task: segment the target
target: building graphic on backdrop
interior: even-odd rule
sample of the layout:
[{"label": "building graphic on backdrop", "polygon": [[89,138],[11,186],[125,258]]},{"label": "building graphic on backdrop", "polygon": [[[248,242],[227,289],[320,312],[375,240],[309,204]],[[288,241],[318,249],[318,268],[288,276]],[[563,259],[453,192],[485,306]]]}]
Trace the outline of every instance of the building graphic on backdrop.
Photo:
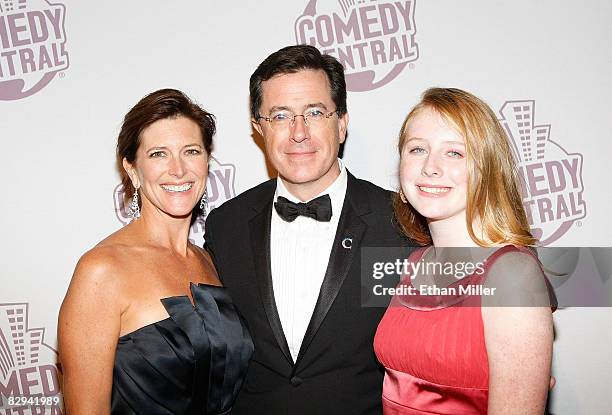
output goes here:
[{"label": "building graphic on backdrop", "polygon": [[0,0],[0,100],[9,101],[28,97],[38,92],[50,83],[60,71],[67,69],[69,65],[68,54],[65,47],[66,37],[64,25],[65,21],[65,6],[61,4],[54,4],[44,0]]},{"label": "building graphic on backdrop", "polygon": [[368,91],[386,85],[398,76],[410,62],[416,61],[419,57],[419,48],[415,40],[416,28],[414,15],[416,0],[400,1],[372,0],[309,0],[302,14],[295,22],[295,35],[297,44],[308,44],[317,47],[322,53],[334,56],[344,65],[348,91]]},{"label": "building graphic on backdrop", "polygon": [[535,100],[524,101],[506,101],[500,110],[502,124],[512,139],[519,166],[519,175],[522,182],[523,202],[533,234],[544,245],[548,245],[556,241],[568,231],[576,221],[586,216],[586,206],[583,196],[583,185],[582,174],[583,156],[579,153],[569,153],[551,138],[551,125],[535,123]]},{"label": "building graphic on backdrop", "polygon": [[[59,372],[56,365],[57,352],[44,342],[45,328],[28,328],[28,303],[13,303],[11,304],[0,304],[0,414],[39,414],[61,414],[61,401]],[[10,397],[23,399],[32,398],[43,398],[50,403],[52,398],[56,405],[40,405],[22,404],[17,401],[10,401]]]},{"label": "building graphic on backdrop", "polygon": [[[208,204],[208,212],[235,196],[235,183],[236,169],[233,164],[224,164],[215,159],[211,158],[209,165],[209,173],[207,182]],[[129,211],[129,205],[125,204],[123,187],[120,183],[114,190],[114,196],[115,212],[118,220],[125,226],[132,220]],[[204,241],[204,227],[206,216],[200,215],[195,220],[190,229],[190,241],[199,246],[202,246]]]}]

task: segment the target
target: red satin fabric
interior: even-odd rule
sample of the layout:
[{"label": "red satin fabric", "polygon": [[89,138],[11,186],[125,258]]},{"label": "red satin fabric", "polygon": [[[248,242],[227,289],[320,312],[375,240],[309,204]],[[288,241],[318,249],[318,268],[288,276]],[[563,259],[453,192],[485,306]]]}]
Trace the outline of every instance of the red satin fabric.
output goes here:
[{"label": "red satin fabric", "polygon": [[[407,296],[394,296],[379,325],[374,340],[374,348],[379,361],[385,366],[386,372],[383,387],[383,415],[444,414],[486,414],[488,401],[488,360],[485,342],[479,295],[467,296]],[[488,271],[486,266],[483,275],[474,274],[455,283],[458,284],[482,284]],[[505,252],[522,248],[507,246],[499,249],[486,260],[490,265],[497,257]],[[419,261],[424,253],[424,248],[412,254],[410,261]],[[411,284],[410,278],[405,278],[401,284]]]},{"label": "red satin fabric", "polygon": [[[417,378],[406,373],[387,368],[383,386],[383,415],[447,414],[482,414],[487,412],[488,389],[464,388],[437,384]],[[435,410],[435,412],[429,411],[428,409]]]}]

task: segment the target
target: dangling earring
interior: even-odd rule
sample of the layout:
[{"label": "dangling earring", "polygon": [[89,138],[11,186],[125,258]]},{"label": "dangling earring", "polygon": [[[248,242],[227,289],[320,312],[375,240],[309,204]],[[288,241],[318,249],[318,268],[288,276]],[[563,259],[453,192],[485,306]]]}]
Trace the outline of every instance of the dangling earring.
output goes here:
[{"label": "dangling earring", "polygon": [[408,202],[405,195],[404,194],[401,188],[400,188],[399,192],[400,200],[405,204],[409,203]]},{"label": "dangling earring", "polygon": [[207,190],[206,188],[202,196],[199,207],[202,212],[202,215],[206,216],[208,208],[208,199]]},{"label": "dangling earring", "polygon": [[133,220],[138,219],[140,216],[139,198],[138,195],[138,188],[135,188],[135,189],[132,200],[130,204],[130,213],[131,215]]}]

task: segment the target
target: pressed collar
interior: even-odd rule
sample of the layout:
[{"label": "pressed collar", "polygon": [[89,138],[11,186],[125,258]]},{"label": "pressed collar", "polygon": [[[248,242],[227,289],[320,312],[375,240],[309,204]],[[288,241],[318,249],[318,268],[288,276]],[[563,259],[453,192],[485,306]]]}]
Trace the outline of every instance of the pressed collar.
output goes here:
[{"label": "pressed collar", "polygon": [[[332,211],[334,216],[340,213],[343,205],[347,187],[347,171],[342,162],[338,157],[340,173],[332,184],[315,196],[305,202],[312,200],[322,195],[329,194],[332,202]],[[298,203],[303,202],[288,191],[280,177],[277,177],[277,185],[274,197],[275,202],[279,196],[282,196],[293,202]]]}]

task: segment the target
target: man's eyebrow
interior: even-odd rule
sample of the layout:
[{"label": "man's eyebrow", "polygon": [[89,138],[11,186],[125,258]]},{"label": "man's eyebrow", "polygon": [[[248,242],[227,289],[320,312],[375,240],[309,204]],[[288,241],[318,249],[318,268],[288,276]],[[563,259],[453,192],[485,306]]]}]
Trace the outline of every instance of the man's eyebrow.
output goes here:
[{"label": "man's eyebrow", "polygon": [[[321,108],[325,110],[329,109],[328,108],[324,103],[320,102],[306,104],[305,109],[316,108]],[[289,111],[294,112],[294,111],[291,107],[287,106],[274,106],[270,108],[270,113],[280,111]]]},{"label": "man's eyebrow", "polygon": [[326,110],[327,110],[327,106],[323,103],[322,102],[319,102],[315,103],[309,104],[305,107],[308,108],[322,108]]},{"label": "man's eyebrow", "polygon": [[269,111],[270,113],[278,111],[286,111],[284,110],[292,111],[292,109],[290,107],[286,106],[272,106]]}]

